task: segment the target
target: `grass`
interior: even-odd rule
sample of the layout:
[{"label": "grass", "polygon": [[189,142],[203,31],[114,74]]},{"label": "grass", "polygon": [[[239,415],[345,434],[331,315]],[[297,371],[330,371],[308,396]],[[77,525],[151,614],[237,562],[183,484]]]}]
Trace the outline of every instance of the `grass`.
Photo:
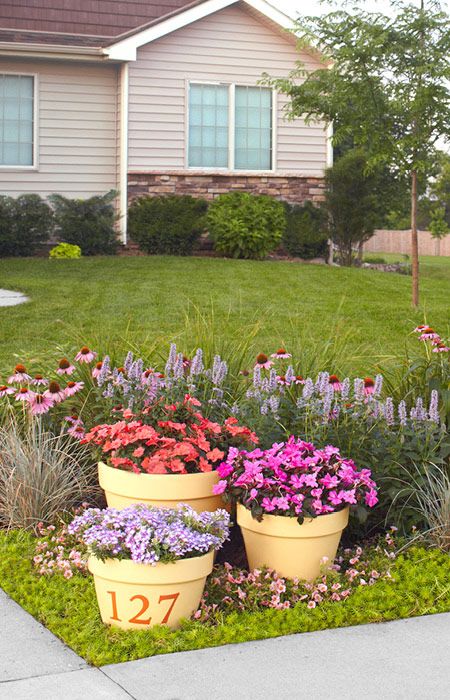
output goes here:
[{"label": "grass", "polygon": [[143,631],[126,632],[105,627],[102,623],[98,611],[92,578],[78,575],[67,581],[60,574],[49,578],[36,576],[31,567],[34,545],[33,537],[25,532],[0,533],[0,584],[11,597],[86,660],[95,665],[121,662],[166,653],[189,650],[310,631],[376,622],[449,611],[450,607],[450,558],[437,550],[413,548],[398,557],[392,568],[393,579],[380,581],[373,586],[361,587],[346,600],[338,603],[324,603],[311,611],[303,603],[286,611],[271,610],[231,614],[215,627],[192,621],[186,621],[181,629],[174,631],[159,627]]},{"label": "grass", "polygon": [[448,317],[448,300],[450,296],[450,258],[422,258],[422,293],[420,310],[412,311],[410,304],[411,279],[405,276],[368,270],[348,269],[273,261],[259,262],[221,259],[158,257],[90,258],[78,260],[4,259],[0,261],[1,287],[26,293],[31,301],[18,307],[0,309],[2,340],[0,348],[0,368],[6,372],[19,358],[26,360],[69,349],[83,341],[105,350],[114,342],[167,348],[171,339],[192,344],[199,332],[208,335],[211,325],[199,329],[195,308],[208,317],[214,316],[214,340],[218,345],[233,337],[255,336],[251,341],[251,351],[274,351],[281,343],[290,348],[305,342],[312,348],[322,348],[325,338],[343,338],[347,346],[348,368],[354,371],[370,371],[377,359],[395,352],[403,343],[413,324],[424,319],[440,327]]}]

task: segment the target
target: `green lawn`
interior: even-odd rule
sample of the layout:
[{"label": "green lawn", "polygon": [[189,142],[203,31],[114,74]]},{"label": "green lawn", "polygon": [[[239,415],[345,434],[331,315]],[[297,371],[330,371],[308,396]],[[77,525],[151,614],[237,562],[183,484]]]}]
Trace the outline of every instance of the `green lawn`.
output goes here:
[{"label": "green lawn", "polygon": [[[25,359],[59,353],[58,345],[67,350],[83,341],[106,350],[114,339],[134,340],[141,347],[155,342],[165,350],[170,340],[178,338],[186,351],[191,350],[193,343],[214,332],[213,342],[220,346],[226,337],[245,337],[253,324],[260,323],[251,351],[272,351],[282,344],[295,350],[301,342],[316,350],[331,336],[349,339],[348,365],[359,371],[370,370],[377,356],[395,352],[404,341],[413,324],[426,318],[444,333],[448,325],[450,292],[450,259],[424,258],[422,262],[422,291],[420,312],[413,312],[410,305],[411,277],[366,270],[330,268],[323,266],[270,261],[260,262],[202,258],[152,257],[96,258],[78,260],[4,259],[0,261],[0,287],[25,292],[31,301],[19,307],[0,309],[1,336],[0,369],[6,370],[20,358]],[[200,331],[195,321],[195,306],[208,317],[214,315],[214,321]],[[186,314],[191,317],[186,328]]]}]

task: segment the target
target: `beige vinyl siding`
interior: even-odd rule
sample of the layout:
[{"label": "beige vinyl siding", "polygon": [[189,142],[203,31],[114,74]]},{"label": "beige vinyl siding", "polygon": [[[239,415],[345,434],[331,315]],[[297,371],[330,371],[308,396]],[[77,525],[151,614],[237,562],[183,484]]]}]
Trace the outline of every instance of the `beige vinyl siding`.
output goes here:
[{"label": "beige vinyl siding", "polygon": [[[137,62],[130,62],[129,137],[129,170],[133,172],[163,170],[186,170],[186,110],[187,86],[189,81],[206,81],[255,85],[265,71],[273,76],[286,76],[299,58],[293,39],[239,5],[234,5],[138,49]],[[283,112],[284,97],[277,95],[276,141],[276,172],[282,174],[321,176],[326,165],[327,151],[326,133],[322,125],[307,126],[299,119],[288,123]],[[318,66],[317,60],[305,52],[301,58],[307,66],[314,68]]]},{"label": "beige vinyl siding", "polygon": [[100,65],[54,61],[25,61],[0,59],[0,72],[29,73],[37,75],[37,161],[35,169],[0,168],[0,193],[16,196],[23,193],[36,193],[46,196],[55,192],[74,197],[86,197],[102,193],[117,187],[117,95],[118,87],[117,68],[112,65]]}]

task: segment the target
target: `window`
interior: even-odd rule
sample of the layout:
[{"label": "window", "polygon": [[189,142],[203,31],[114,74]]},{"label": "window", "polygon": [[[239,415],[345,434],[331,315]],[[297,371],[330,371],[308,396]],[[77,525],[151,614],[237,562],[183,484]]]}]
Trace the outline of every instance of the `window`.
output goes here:
[{"label": "window", "polygon": [[0,74],[0,166],[33,166],[34,94],[34,80],[33,76]]},{"label": "window", "polygon": [[270,170],[273,166],[272,148],[273,130],[272,90],[267,88],[226,85],[200,84],[189,84],[189,116],[188,167],[221,168],[233,170]]}]

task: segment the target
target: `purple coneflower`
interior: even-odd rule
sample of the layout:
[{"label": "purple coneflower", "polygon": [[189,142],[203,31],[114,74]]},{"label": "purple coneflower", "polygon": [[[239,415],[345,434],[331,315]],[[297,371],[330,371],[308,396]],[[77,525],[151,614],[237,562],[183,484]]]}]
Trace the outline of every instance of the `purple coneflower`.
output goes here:
[{"label": "purple coneflower", "polygon": [[66,397],[72,396],[82,389],[84,386],[84,382],[79,381],[77,382],[71,381],[67,383],[67,384],[64,391]]},{"label": "purple coneflower", "polygon": [[260,368],[269,369],[274,364],[269,359],[267,355],[263,353],[261,353],[257,355],[256,360],[256,366],[259,366]]},{"label": "purple coneflower", "polygon": [[56,370],[59,375],[71,375],[75,370],[75,366],[70,363],[67,359],[68,358],[63,358],[59,361],[58,365],[58,369]]},{"label": "purple coneflower", "polygon": [[434,353],[449,352],[450,348],[441,341],[437,342],[433,342],[433,346],[434,346],[432,350]]},{"label": "purple coneflower", "polygon": [[50,398],[44,394],[35,393],[32,397],[29,402],[31,411],[33,415],[46,414],[54,404],[51,398]]},{"label": "purple coneflower", "polygon": [[85,436],[85,431],[83,426],[81,423],[77,423],[73,425],[67,430],[68,434],[77,439],[82,440]]},{"label": "purple coneflower", "polygon": [[435,340],[439,342],[441,340],[439,335],[435,332],[433,328],[429,327],[425,327],[422,332],[419,339],[422,340]]},{"label": "purple coneflower", "polygon": [[368,396],[374,394],[375,390],[375,382],[372,378],[368,377],[364,378],[364,392],[366,396]]},{"label": "purple coneflower", "polygon": [[31,380],[31,376],[26,372],[25,366],[21,364],[17,364],[14,369],[14,374],[8,378],[8,383],[20,383],[27,382]]},{"label": "purple coneflower", "polygon": [[41,374],[36,374],[30,383],[33,385],[38,386],[47,386],[49,382],[48,380],[44,378]]},{"label": "purple coneflower", "polygon": [[95,379],[97,379],[101,373],[103,366],[103,362],[101,361],[99,362],[97,362],[92,371],[92,377]]},{"label": "purple coneflower", "polygon": [[21,387],[18,391],[15,397],[17,401],[30,401],[34,395],[34,393],[30,389],[26,387]]},{"label": "purple coneflower", "polygon": [[342,389],[342,385],[337,375],[333,374],[331,375],[330,375],[328,380],[329,384],[333,389],[335,391],[339,391]]},{"label": "purple coneflower", "polygon": [[87,346],[83,346],[80,350],[75,357],[75,361],[82,363],[89,363],[93,361],[97,356],[96,352],[90,350]]},{"label": "purple coneflower", "polygon": [[422,334],[424,331],[424,330],[428,328],[428,326],[421,324],[423,325],[418,325],[414,330],[413,332]]},{"label": "purple coneflower", "polygon": [[283,348],[280,348],[270,356],[274,359],[288,359],[292,357],[293,356],[289,353]]},{"label": "purple coneflower", "polygon": [[48,388],[43,395],[51,399],[53,403],[58,403],[64,401],[66,398],[66,394],[64,390],[62,390],[58,382],[52,380],[49,384]]},{"label": "purple coneflower", "polygon": [[6,385],[2,385],[1,387],[0,385],[0,397],[4,397],[6,395],[14,394],[16,390],[13,388]]}]

